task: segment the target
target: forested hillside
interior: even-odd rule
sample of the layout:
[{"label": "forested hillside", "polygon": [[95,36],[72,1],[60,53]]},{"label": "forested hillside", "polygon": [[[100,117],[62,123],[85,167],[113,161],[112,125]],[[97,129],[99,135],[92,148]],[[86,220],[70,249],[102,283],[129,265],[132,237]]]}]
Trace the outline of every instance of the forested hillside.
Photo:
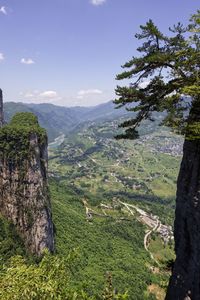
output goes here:
[{"label": "forested hillside", "polygon": [[[102,294],[106,284],[106,274],[112,274],[113,287],[122,293],[128,292],[128,299],[163,299],[169,275],[168,263],[174,258],[173,249],[173,243],[166,245],[163,239],[163,235],[157,231],[149,237],[146,245],[149,250],[145,249],[144,244],[146,234],[150,228],[148,222],[142,219],[139,208],[147,213],[147,219],[154,215],[158,217],[163,226],[173,225],[173,214],[175,191],[176,171],[179,165],[182,148],[182,138],[171,133],[165,128],[158,128],[156,123],[146,123],[141,128],[142,139],[134,141],[118,141],[113,138],[121,118],[111,120],[98,119],[91,121],[86,121],[72,129],[61,142],[60,147],[53,143],[49,148],[49,174],[53,216],[56,233],[56,255],[60,259],[66,259],[70,253],[74,257],[73,262],[68,263],[70,275],[67,284],[69,290],[81,293],[81,290],[89,296],[93,296],[97,299],[102,299]],[[43,272],[26,253],[22,241],[15,243],[11,227],[2,219],[1,237],[2,241],[1,259],[7,261],[9,266],[9,257],[17,254],[26,255],[26,273],[31,263],[33,264],[36,272]],[[13,266],[16,272],[20,272],[21,263],[17,261]],[[11,275],[6,267],[2,278],[7,278]],[[138,208],[138,212],[131,206]]]},{"label": "forested hillside", "polygon": [[[88,122],[72,131],[58,148],[50,147],[49,152],[49,176],[61,186],[53,190],[55,200],[57,191],[61,190],[63,195],[57,203],[63,208],[56,211],[58,227],[63,229],[58,230],[58,245],[62,244],[62,240],[66,239],[66,247],[61,246],[60,251],[66,251],[68,244],[78,246],[87,258],[87,263],[83,258],[81,275],[88,278],[93,277],[91,284],[96,291],[102,280],[107,267],[112,270],[113,280],[119,289],[130,291],[130,299],[143,299],[150,297],[151,290],[159,299],[163,299],[169,274],[166,268],[173,258],[173,244],[166,246],[162,234],[156,233],[151,235],[149,248],[155,260],[151,258],[150,254],[144,251],[144,242],[145,232],[150,228],[138,219],[138,215],[128,207],[119,204],[121,202],[135,205],[149,214],[156,215],[162,223],[168,226],[173,224],[174,213],[176,177],[182,151],[182,138],[173,134],[165,128],[158,128],[155,123],[148,123],[141,127],[142,138],[135,141],[116,141],[113,137],[113,132],[117,130],[117,125],[120,120],[102,122]],[[69,227],[61,227],[63,217],[63,225],[67,211],[60,216],[59,211],[69,210],[68,202],[74,205],[73,211],[68,212],[67,225],[73,213],[76,205],[76,217],[71,218],[73,225]],[[134,268],[139,277],[134,283],[130,282],[130,278],[135,278],[136,274],[126,277]],[[67,191],[71,191],[73,200],[69,202]],[[153,266],[158,268],[157,274],[151,271]],[[139,285],[143,283],[147,286],[140,290]],[[70,230],[70,234],[65,234],[66,230]],[[95,272],[91,271],[95,265]],[[142,269],[138,269],[142,263]],[[160,267],[156,266],[159,261]],[[78,215],[80,219],[76,222]],[[71,236],[71,240],[67,240]],[[146,274],[144,278],[142,274]]]},{"label": "forested hillside", "polygon": [[68,107],[58,106],[51,104],[27,104],[19,102],[17,103],[13,102],[9,102],[5,103],[5,119],[8,123],[16,112],[31,112],[35,114],[38,118],[40,125],[46,129],[48,133],[49,141],[51,142],[60,135],[68,133],[81,123],[89,121],[99,121],[112,119],[119,116],[125,115],[128,113],[124,110],[119,111],[114,109],[114,105],[111,100],[110,102],[96,106],[92,107]]}]

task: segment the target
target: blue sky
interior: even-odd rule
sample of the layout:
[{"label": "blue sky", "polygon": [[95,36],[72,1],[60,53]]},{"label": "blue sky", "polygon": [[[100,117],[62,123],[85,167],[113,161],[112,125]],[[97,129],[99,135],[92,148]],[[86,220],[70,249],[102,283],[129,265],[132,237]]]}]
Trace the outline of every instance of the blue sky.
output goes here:
[{"label": "blue sky", "polygon": [[168,27],[180,21],[184,23],[200,6],[197,0],[137,0],[13,0],[0,0],[0,86],[4,92],[4,101],[19,101],[37,103],[44,102],[67,106],[82,105],[87,106],[109,101],[114,98],[114,89],[119,82],[115,82],[115,75],[121,71],[120,66],[136,54],[137,40],[133,37],[139,30],[139,26],[151,18],[163,32],[167,32]]}]

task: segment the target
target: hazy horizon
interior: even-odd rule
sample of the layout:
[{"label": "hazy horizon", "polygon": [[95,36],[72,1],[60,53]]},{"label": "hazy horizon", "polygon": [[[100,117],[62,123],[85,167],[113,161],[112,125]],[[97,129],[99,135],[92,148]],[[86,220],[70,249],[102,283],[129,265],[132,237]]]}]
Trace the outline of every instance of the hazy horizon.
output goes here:
[{"label": "hazy horizon", "polygon": [[17,103],[27,105],[39,105],[48,104],[57,106],[70,108],[79,107],[91,108],[99,106],[105,104],[111,103],[113,101],[111,100],[110,100],[96,104],[92,105],[94,104],[88,105],[73,105],[73,102],[71,106],[66,104],[67,105],[63,104],[56,104],[52,102],[43,102],[37,103],[31,102],[17,101],[11,101],[13,100],[9,101],[10,100],[6,101],[4,99],[4,103]]}]

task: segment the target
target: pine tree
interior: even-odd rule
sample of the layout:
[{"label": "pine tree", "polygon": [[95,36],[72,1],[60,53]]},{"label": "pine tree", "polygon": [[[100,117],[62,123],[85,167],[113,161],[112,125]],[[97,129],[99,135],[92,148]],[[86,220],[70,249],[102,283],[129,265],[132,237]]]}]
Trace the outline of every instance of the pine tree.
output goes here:
[{"label": "pine tree", "polygon": [[118,108],[125,106],[128,111],[132,111],[136,113],[135,117],[124,122],[119,126],[125,129],[124,133],[117,136],[117,138],[134,138],[138,137],[138,127],[144,119],[152,120],[155,112],[164,112],[165,117],[161,124],[169,126],[176,132],[184,134],[185,138],[182,161],[177,184],[176,210],[174,231],[176,259],[166,298],[168,300],[173,300],[177,299],[182,300],[189,296],[193,300],[200,299],[200,10],[192,17],[186,27],[179,23],[171,28],[169,28],[169,35],[167,36],[161,32],[151,19],[144,26],[140,26],[141,32],[135,35],[137,39],[143,41],[142,45],[138,48],[139,56],[133,58],[122,66],[125,71],[117,75],[117,80],[128,79],[132,80],[129,86],[117,86],[116,91],[117,99],[114,101]]}]

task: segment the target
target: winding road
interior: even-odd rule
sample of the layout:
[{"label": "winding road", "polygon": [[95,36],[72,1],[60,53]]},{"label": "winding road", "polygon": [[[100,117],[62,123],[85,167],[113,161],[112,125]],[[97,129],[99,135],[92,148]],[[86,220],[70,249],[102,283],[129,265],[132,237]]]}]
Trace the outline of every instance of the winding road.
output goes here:
[{"label": "winding road", "polygon": [[[145,250],[149,253],[152,260],[154,260],[159,266],[159,262],[155,259],[153,255],[148,248],[148,239],[153,231],[154,232],[155,232],[160,228],[161,224],[161,223],[157,217],[155,226],[150,230],[148,230],[144,237],[144,246]],[[131,214],[132,215],[134,215],[134,213],[131,208],[133,208],[139,213],[142,215],[146,215],[146,212],[138,208],[137,206],[126,203],[119,200],[118,201],[118,202],[126,207],[127,209]]]},{"label": "winding road", "polygon": [[[158,261],[155,259],[153,255],[148,248],[148,240],[153,231],[154,232],[158,231],[161,225],[162,225],[158,217],[154,216],[154,218],[155,224],[153,228],[147,231],[144,237],[144,247],[145,249],[149,254],[152,260],[158,265],[160,265]],[[100,205],[103,207],[101,207],[103,214],[103,215],[98,213],[89,207],[86,199],[83,199],[82,202],[85,208],[86,214],[87,219],[91,219],[93,215],[99,216],[102,217],[109,217],[111,216],[107,215],[103,208],[111,208],[104,204]],[[123,202],[119,200],[118,201],[119,203],[125,207],[132,216],[135,216],[135,211],[137,211],[140,215],[141,216],[146,216],[147,218],[148,214],[146,212],[134,205]],[[138,218],[139,221],[141,222],[142,221]],[[148,225],[150,226],[147,222],[146,225]]]},{"label": "winding road", "polygon": [[156,231],[160,227],[161,223],[157,218],[157,222],[153,229],[149,230],[146,234],[144,238],[144,246],[145,250],[149,253],[152,260],[154,260],[159,266],[159,262],[155,259],[153,255],[148,248],[148,239],[152,232]]}]

